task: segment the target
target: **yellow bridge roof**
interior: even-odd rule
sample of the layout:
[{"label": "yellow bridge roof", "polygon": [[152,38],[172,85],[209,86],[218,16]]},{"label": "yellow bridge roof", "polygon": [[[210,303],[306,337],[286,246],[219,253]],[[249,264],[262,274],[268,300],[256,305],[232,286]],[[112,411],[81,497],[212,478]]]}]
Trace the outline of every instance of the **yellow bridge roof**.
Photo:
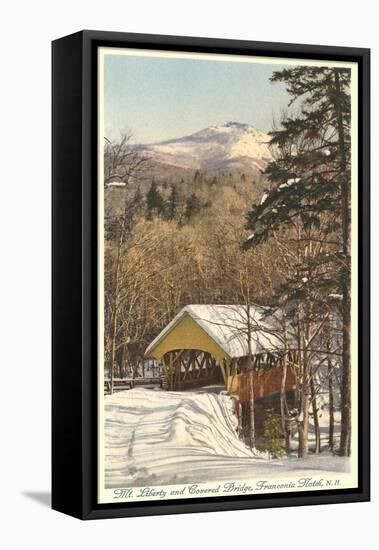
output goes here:
[{"label": "yellow bridge roof", "polygon": [[283,344],[279,336],[278,323],[267,317],[265,308],[254,306],[249,307],[242,305],[187,305],[174,318],[158,335],[151,343],[146,350],[145,355],[160,358],[169,351],[176,349],[197,349],[208,352],[218,359],[242,357],[248,355],[248,319],[250,322],[250,336],[251,352],[254,355],[265,352],[274,353],[282,348]]}]

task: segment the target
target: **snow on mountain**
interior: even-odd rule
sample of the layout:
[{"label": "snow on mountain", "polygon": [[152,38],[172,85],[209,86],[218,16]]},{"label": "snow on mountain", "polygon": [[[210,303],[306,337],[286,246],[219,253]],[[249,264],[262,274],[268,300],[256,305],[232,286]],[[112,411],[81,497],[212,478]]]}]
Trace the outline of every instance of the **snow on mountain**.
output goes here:
[{"label": "snow on mountain", "polygon": [[191,169],[212,170],[251,170],[258,171],[264,168],[271,157],[268,146],[269,136],[263,132],[247,124],[235,122],[230,122],[224,125],[206,128],[190,135],[153,144],[142,145],[141,149],[155,160],[162,163]]}]

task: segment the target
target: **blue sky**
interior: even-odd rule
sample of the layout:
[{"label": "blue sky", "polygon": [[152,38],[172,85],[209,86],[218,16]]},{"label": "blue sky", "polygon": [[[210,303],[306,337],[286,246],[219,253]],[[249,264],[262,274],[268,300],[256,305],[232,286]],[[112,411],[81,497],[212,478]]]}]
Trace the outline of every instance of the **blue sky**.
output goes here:
[{"label": "blue sky", "polygon": [[266,132],[271,129],[273,116],[278,116],[289,101],[284,85],[268,81],[273,71],[280,69],[284,66],[207,60],[111,55],[105,55],[104,68],[104,93],[105,131],[107,138],[116,139],[122,131],[130,130],[138,142],[146,143],[153,142],[189,134],[209,126],[234,121],[248,123]]}]

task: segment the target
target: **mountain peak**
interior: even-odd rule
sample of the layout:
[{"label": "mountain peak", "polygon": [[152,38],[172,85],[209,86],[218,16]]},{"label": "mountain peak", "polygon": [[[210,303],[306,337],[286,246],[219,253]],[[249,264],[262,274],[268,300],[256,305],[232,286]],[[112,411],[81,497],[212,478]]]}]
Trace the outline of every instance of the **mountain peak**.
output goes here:
[{"label": "mountain peak", "polygon": [[244,129],[249,127],[250,126],[246,123],[243,123],[234,121],[230,121],[225,124],[225,127],[231,128]]},{"label": "mountain peak", "polygon": [[230,121],[222,125],[212,126],[186,136],[153,144],[141,146],[143,150],[154,159],[162,163],[185,168],[208,170],[230,170],[259,171],[264,168],[271,156],[268,146],[269,136],[249,124],[234,121]]}]

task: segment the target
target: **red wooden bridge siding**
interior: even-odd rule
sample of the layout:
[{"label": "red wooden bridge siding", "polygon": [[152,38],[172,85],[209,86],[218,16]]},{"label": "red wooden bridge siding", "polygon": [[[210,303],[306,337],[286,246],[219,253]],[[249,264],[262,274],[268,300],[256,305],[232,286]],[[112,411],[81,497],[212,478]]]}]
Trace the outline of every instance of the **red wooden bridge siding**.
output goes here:
[{"label": "red wooden bridge siding", "polygon": [[[254,398],[259,399],[280,393],[282,380],[282,367],[274,367],[269,369],[260,371],[254,371],[254,377],[253,381],[254,389]],[[250,373],[244,373],[228,376],[227,390],[238,397],[241,403],[245,403],[250,402]],[[287,371],[286,384],[286,390],[291,390],[295,389],[295,376],[289,368]]]}]

